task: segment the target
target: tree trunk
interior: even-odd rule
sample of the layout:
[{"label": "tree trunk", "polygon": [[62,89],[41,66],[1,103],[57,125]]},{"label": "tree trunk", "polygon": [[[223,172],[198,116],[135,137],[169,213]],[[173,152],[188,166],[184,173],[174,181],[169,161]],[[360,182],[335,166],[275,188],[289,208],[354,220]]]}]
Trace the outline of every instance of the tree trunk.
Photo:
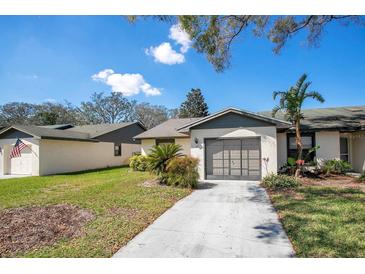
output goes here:
[{"label": "tree trunk", "polygon": [[[302,146],[303,148],[302,141],[300,127],[300,120],[297,120],[295,124],[296,132],[296,137],[297,155],[297,160],[302,160]],[[297,161],[297,168],[295,173],[295,177],[298,177],[300,174],[301,169],[300,165],[300,161]]]}]

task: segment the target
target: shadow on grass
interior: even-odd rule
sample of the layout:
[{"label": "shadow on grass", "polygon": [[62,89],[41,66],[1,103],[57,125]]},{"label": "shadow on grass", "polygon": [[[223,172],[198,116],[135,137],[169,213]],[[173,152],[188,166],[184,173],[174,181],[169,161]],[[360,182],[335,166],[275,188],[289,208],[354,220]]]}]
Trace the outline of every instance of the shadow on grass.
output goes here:
[{"label": "shadow on grass", "polygon": [[[303,195],[304,199],[298,200],[284,193],[276,192],[273,196],[274,205],[282,218],[283,225],[296,250],[297,256],[304,257],[365,257],[365,193],[357,189],[341,189],[330,187],[301,187],[296,191]],[[269,228],[268,236],[272,233]]]},{"label": "shadow on grass", "polygon": [[109,171],[122,168],[124,167],[128,167],[128,165],[120,165],[122,166],[105,167],[106,168],[92,169],[84,170],[72,172],[61,173],[55,174],[45,175],[41,177],[44,177],[50,176],[63,175],[75,175],[91,173],[96,172],[100,172]]}]

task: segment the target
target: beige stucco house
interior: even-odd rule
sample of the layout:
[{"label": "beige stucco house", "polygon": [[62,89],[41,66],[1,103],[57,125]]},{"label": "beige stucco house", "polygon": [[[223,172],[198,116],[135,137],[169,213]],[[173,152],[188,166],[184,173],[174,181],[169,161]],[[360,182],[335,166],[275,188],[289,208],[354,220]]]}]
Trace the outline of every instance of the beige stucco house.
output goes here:
[{"label": "beige stucco house", "polygon": [[[128,159],[135,153],[140,152],[140,141],[132,139],[135,135],[144,132],[145,128],[141,124],[137,123],[106,124],[79,126],[65,125],[45,126],[13,126],[3,129],[0,133],[0,175],[29,175],[36,176],[78,171],[123,165],[128,163]],[[28,146],[21,151],[21,157],[10,158],[9,155],[15,143],[18,138]]]},{"label": "beige stucco house", "polygon": [[[164,143],[174,143],[182,145],[183,153],[199,159],[199,172],[201,180],[257,180],[272,172],[276,173],[287,161],[288,156],[295,155],[295,146],[294,131],[291,125],[279,114],[278,118],[273,118],[269,112],[255,113],[233,108],[229,108],[203,118],[171,119],[155,127],[136,136],[135,140],[141,140],[141,154],[147,154],[153,145]],[[314,160],[322,161],[330,159],[342,159],[348,161],[352,164],[355,171],[360,172],[365,171],[365,107],[357,107],[335,108],[305,110],[302,129],[303,133],[304,153],[314,146],[319,145],[319,149],[311,155]]]}]

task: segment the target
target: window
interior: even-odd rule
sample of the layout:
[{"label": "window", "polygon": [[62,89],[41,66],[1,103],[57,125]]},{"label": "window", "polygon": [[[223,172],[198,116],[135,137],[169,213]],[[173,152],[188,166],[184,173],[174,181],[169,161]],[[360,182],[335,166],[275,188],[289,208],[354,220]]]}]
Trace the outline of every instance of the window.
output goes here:
[{"label": "window", "polygon": [[[302,134],[302,142],[303,146],[302,157],[304,159],[308,153],[311,148],[315,147],[315,137],[314,133],[304,133],[306,134]],[[288,134],[288,157],[297,158],[297,154],[296,139],[294,134]],[[308,158],[311,162],[313,160],[315,156],[315,152],[312,152]]]},{"label": "window", "polygon": [[175,142],[175,140],[173,139],[156,139],[156,145],[167,144],[174,144]]},{"label": "window", "polygon": [[349,162],[349,153],[348,138],[344,137],[340,137],[340,159],[345,161]]},{"label": "window", "polygon": [[121,156],[121,144],[114,144],[114,156]]}]

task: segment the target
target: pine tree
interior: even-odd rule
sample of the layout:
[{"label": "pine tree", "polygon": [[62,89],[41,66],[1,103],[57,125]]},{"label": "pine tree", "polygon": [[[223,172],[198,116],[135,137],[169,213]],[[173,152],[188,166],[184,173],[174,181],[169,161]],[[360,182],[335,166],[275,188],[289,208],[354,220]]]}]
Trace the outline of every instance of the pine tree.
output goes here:
[{"label": "pine tree", "polygon": [[204,117],[209,115],[207,103],[206,105],[204,97],[201,92],[201,91],[198,87],[197,89],[193,89],[192,88],[190,92],[188,92],[186,101],[183,102],[180,107],[179,114],[179,118],[183,118]]}]

